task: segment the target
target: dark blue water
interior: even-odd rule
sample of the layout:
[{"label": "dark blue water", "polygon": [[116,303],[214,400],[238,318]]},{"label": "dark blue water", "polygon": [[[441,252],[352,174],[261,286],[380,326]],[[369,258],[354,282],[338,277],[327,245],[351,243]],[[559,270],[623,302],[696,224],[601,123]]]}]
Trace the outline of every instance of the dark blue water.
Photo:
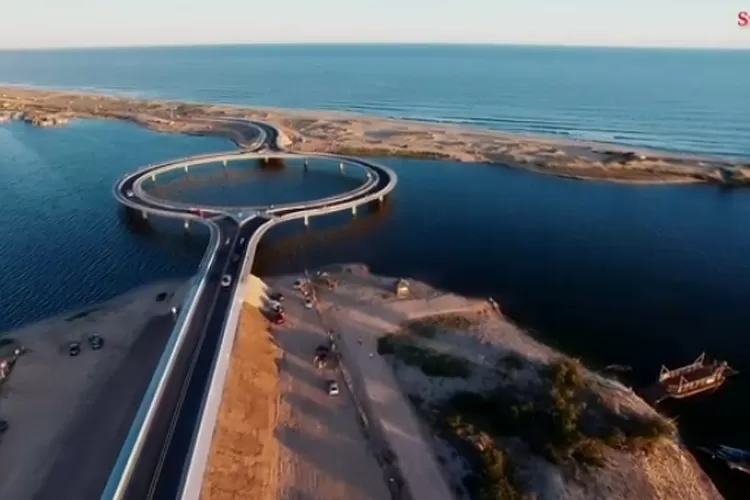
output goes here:
[{"label": "dark blue water", "polygon": [[110,190],[120,176],[147,164],[171,158],[231,149],[229,142],[219,139],[156,134],[134,126],[113,122],[79,122],[58,130],[44,130],[17,123],[0,126],[0,235],[0,259],[3,271],[0,281],[0,332],[27,322],[110,298],[131,288],[159,279],[190,276],[201,258],[205,240],[183,246],[156,238],[136,237],[124,226]]},{"label": "dark blue water", "polygon": [[482,46],[263,46],[248,46],[34,51],[0,51],[0,82],[120,93],[131,95],[221,103],[317,109],[332,109],[427,121],[457,123],[509,131],[624,143],[633,145],[750,159],[750,102],[746,96],[750,87],[750,51],[672,50]]}]

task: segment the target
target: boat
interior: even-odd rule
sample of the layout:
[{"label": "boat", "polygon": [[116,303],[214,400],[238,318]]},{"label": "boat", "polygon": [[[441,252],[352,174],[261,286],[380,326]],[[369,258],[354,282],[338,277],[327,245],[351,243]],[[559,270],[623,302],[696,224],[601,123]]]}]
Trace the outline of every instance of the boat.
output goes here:
[{"label": "boat", "polygon": [[668,398],[682,399],[706,392],[715,390],[722,386],[730,376],[736,375],[738,372],[725,361],[715,360],[708,362],[703,352],[696,360],[687,365],[671,370],[663,365],[660,370],[658,380],[655,384],[644,391],[644,396],[649,400],[656,403]]}]

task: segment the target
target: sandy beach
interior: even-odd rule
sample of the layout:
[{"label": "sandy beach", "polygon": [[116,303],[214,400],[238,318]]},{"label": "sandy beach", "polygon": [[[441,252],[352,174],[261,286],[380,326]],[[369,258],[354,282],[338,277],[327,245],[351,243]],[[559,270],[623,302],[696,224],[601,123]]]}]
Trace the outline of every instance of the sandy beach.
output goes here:
[{"label": "sandy beach", "polygon": [[224,136],[242,146],[248,139],[240,126],[207,122],[201,119],[227,116],[265,121],[280,128],[291,141],[289,149],[300,152],[325,152],[363,156],[390,156],[489,163],[575,179],[647,184],[682,183],[710,183],[732,185],[750,184],[750,166],[743,162],[645,150],[609,144],[533,137],[455,126],[383,119],[345,113],[253,108],[158,101],[127,99],[103,95],[48,91],[15,87],[0,88],[0,119],[24,119],[39,126],[60,126],[75,118],[103,118],[125,120],[163,132]]},{"label": "sandy beach", "polygon": [[[74,498],[84,500],[98,498],[110,472],[173,325],[170,308],[182,302],[186,286],[180,282],[161,282],[139,288],[106,302],[8,332],[2,337],[15,339],[27,349],[0,388],[0,417],[8,422],[9,428],[0,440],[0,498],[51,500]],[[94,333],[105,340],[101,349],[93,351],[86,340]],[[81,353],[74,357],[68,355],[68,343],[72,341],[81,342]]]},{"label": "sandy beach", "polygon": [[[413,498],[455,498],[453,493],[474,496],[465,490],[466,476],[475,477],[470,467],[471,457],[465,454],[467,441],[458,447],[428,416],[458,392],[487,393],[499,384],[507,391],[517,391],[534,402],[533,386],[547,369],[566,357],[537,341],[503,317],[497,305],[485,300],[470,299],[434,289],[420,282],[408,280],[408,298],[396,298],[395,291],[397,278],[372,275],[363,265],[350,265],[326,269],[337,286],[332,291],[322,286],[317,287],[320,308],[340,332],[343,363],[362,382],[358,388],[368,403],[373,421],[380,426]],[[571,473],[570,465],[559,466],[538,455],[522,438],[511,434],[484,436],[483,450],[490,442],[506,451],[506,463],[513,463],[515,472],[505,474],[519,493],[542,499],[721,499],[719,493],[675,435],[656,438],[640,451],[601,446],[602,462],[595,468],[586,466]],[[580,367],[580,376],[586,381],[584,387],[606,408],[616,408],[616,414],[656,422],[668,429],[671,424],[642,400],[628,387]],[[385,336],[407,337],[413,347],[397,356],[384,354],[382,340]],[[425,374],[426,362],[433,369],[450,367],[466,369],[466,373]]]}]

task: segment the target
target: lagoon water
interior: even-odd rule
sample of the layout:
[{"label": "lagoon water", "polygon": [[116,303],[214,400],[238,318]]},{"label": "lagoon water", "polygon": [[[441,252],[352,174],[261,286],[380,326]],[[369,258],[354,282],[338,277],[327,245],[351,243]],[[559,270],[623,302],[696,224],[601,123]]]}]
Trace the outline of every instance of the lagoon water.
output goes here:
[{"label": "lagoon water", "polygon": [[[630,384],[652,383],[662,362],[672,366],[690,361],[702,351],[727,359],[742,372],[716,394],[670,406],[691,441],[750,447],[750,433],[744,424],[749,410],[750,326],[750,191],[700,186],[632,186],[560,179],[494,166],[382,159],[401,176],[397,194],[386,210],[352,221],[345,215],[314,222],[310,235],[300,235],[301,226],[273,229],[259,254],[258,271],[272,273],[332,262],[363,261],[381,273],[415,277],[465,293],[495,297],[512,318],[593,364],[631,364]],[[376,56],[376,48],[325,48],[266,48],[158,49],[45,53],[0,53],[0,80],[60,87],[88,87],[202,101],[364,110],[370,113],[454,120],[473,117],[471,123],[513,130],[591,137],[594,130],[631,143],[750,158],[750,112],[738,97],[749,88],[747,53],[615,51],[605,66],[585,62],[586,49],[511,49],[507,51],[407,48]],[[130,125],[90,120],[57,130],[39,130],[20,124],[0,126],[0,232],[0,258],[4,272],[0,287],[0,330],[98,301],[154,279],[189,276],[199,261],[206,239],[199,235],[186,241],[176,231],[136,234],[122,222],[109,190],[119,176],[152,161],[229,148],[224,140],[154,134]],[[311,196],[328,195],[346,186],[342,179],[330,177],[311,183]],[[225,186],[186,190],[189,202],[226,197]],[[748,485],[733,475],[716,475],[729,499]],[[292,169],[267,185],[282,190],[286,176],[298,183]],[[432,63],[413,68],[420,50],[433,54]],[[436,77],[440,61],[455,64]],[[487,68],[488,56],[504,61]],[[577,60],[577,74],[564,68]]]}]

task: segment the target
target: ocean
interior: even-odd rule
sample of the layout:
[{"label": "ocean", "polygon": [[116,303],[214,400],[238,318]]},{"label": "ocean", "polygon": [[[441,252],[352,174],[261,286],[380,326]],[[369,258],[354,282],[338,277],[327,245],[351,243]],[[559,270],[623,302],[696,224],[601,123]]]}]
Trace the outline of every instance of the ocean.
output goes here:
[{"label": "ocean", "polygon": [[0,83],[106,92],[140,97],[261,106],[337,110],[422,121],[452,123],[529,134],[620,143],[629,145],[750,160],[750,51],[473,46],[365,45],[356,46],[259,45],[248,46],[30,51],[0,51]]},{"label": "ocean", "polygon": [[[750,448],[750,433],[744,425],[750,406],[745,395],[750,388],[750,307],[750,191],[706,186],[637,186],[567,180],[497,166],[391,159],[381,160],[395,169],[401,178],[394,200],[385,211],[352,219],[345,215],[313,221],[311,232],[304,234],[301,224],[275,228],[261,246],[256,273],[297,272],[304,266],[361,260],[380,273],[418,278],[458,292],[497,299],[506,314],[547,341],[599,367],[612,363],[632,366],[626,381],[636,387],[653,382],[662,363],[671,367],[691,361],[703,351],[727,360],[741,372],[715,394],[668,406],[690,442]],[[518,132],[602,140],[750,159],[750,113],[743,95],[750,86],[750,52],[463,47],[269,47],[0,52],[0,81],[140,96],[255,105],[347,110],[379,115],[454,122]],[[191,276],[203,252],[206,237],[198,233],[186,239],[178,227],[161,224],[153,234],[138,233],[122,221],[110,189],[121,174],[156,161],[231,148],[225,140],[156,134],[128,124],[103,121],[80,121],[58,130],[40,130],[18,123],[0,126],[0,258],[4,271],[0,286],[0,331],[102,300],[149,281]],[[255,196],[269,203],[302,195],[299,177],[279,172],[246,190],[226,185],[164,187],[187,202]],[[749,486],[741,477],[705,462],[727,498],[740,498]],[[330,176],[317,180],[309,193],[327,195],[346,186]]]}]

